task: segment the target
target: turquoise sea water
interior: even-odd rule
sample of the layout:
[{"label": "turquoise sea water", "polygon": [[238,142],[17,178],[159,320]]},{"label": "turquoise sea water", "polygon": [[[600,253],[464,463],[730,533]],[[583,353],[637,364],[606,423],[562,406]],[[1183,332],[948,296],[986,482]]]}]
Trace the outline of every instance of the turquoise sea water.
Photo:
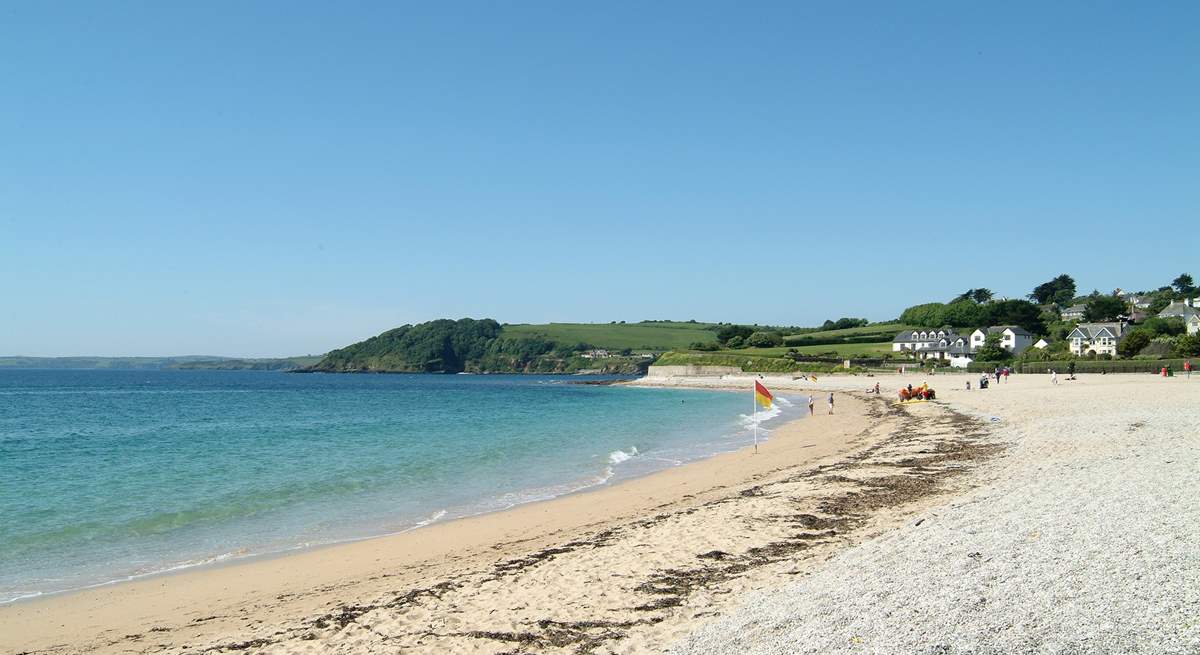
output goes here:
[{"label": "turquoise sea water", "polygon": [[[301,375],[264,372],[188,371],[60,371],[0,370],[0,602],[225,560],[402,531],[434,522],[505,508],[610,483],[749,444],[750,393],[652,389],[574,384],[579,378],[540,376]],[[761,418],[767,427],[798,412],[786,406]]]}]

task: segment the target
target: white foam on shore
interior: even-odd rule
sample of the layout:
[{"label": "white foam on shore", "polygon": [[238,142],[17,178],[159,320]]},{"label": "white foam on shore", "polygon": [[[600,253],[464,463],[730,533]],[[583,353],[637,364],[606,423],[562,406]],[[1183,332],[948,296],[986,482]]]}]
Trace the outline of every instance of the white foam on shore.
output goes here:
[{"label": "white foam on shore", "polygon": [[608,458],[609,464],[618,464],[629,460],[638,455],[639,452],[635,445],[627,452],[621,450],[617,450],[610,453]]},{"label": "white foam on shore", "polygon": [[440,520],[447,515],[447,511],[443,509],[435,512],[423,520],[416,522],[415,527],[424,527]]},{"label": "white foam on shore", "polygon": [[776,403],[771,408],[759,411],[751,415],[747,415],[743,414],[739,416],[743,428],[748,429],[752,429],[757,425],[762,431],[762,424],[783,414],[782,410]]},{"label": "white foam on shore", "polygon": [[[572,494],[608,484],[617,476],[616,467],[636,458],[655,469],[680,466],[686,463],[728,452],[747,445],[741,438],[749,438],[745,431],[736,436],[732,433],[724,436],[732,438],[728,443],[706,444],[717,448],[700,450],[686,457],[663,456],[656,450],[646,453],[634,446],[609,452],[607,456],[595,455],[605,466],[596,475],[586,475],[569,482],[506,493],[471,504],[438,510],[399,529],[385,530],[377,533],[336,538],[321,538],[285,546],[266,547],[262,550],[241,548],[207,557],[202,557],[145,569],[96,583],[46,591],[12,590],[0,599],[0,606],[37,597],[100,587],[237,560],[276,556],[287,553],[405,533],[442,521],[480,515]],[[738,415],[737,425],[747,432],[759,423],[760,437],[770,433],[761,425],[784,413],[781,408],[793,406],[791,402],[776,396],[776,404],[771,408],[757,412],[755,416]],[[651,471],[635,464],[628,468],[623,467],[622,479],[641,476]]]}]

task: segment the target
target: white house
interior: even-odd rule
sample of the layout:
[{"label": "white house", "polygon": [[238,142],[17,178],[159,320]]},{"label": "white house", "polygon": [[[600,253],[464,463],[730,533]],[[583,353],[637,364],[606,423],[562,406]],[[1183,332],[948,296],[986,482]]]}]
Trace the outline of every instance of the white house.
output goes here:
[{"label": "white house", "polygon": [[1117,321],[1117,323],[1083,323],[1077,326],[1068,336],[1071,352],[1076,355],[1094,352],[1098,355],[1105,354],[1116,356],[1117,352],[1117,345],[1123,336],[1124,324]]},{"label": "white house", "polygon": [[1050,344],[1044,339],[1038,339],[1038,341],[1033,344],[1033,347],[1039,349],[1045,349]]},{"label": "white house", "polygon": [[984,344],[987,334],[996,333],[1001,334],[1001,346],[1014,354],[1019,354],[1033,344],[1034,336],[1023,328],[1016,326],[996,326],[977,330],[969,336],[962,336],[949,327],[912,330],[899,333],[893,340],[893,352],[910,352],[913,357],[925,360],[934,359],[951,361],[954,366],[964,366],[971,361],[971,355]]},{"label": "white house", "polygon": [[1034,335],[1019,326],[993,326],[985,329],[981,328],[974,331],[970,336],[971,352],[975,352],[984,345],[988,335],[997,333],[1001,335],[1000,346],[1015,355],[1019,354],[1034,344]]},{"label": "white house", "polygon": [[1077,305],[1074,305],[1062,311],[1061,316],[1063,320],[1081,320],[1084,316],[1085,310],[1085,306],[1081,304]]},{"label": "white house", "polygon": [[1129,304],[1133,310],[1142,309],[1146,309],[1150,307],[1152,301],[1149,295],[1127,292],[1117,287],[1112,294]]},{"label": "white house", "polygon": [[1194,315],[1187,319],[1185,323],[1187,332],[1190,335],[1200,332],[1200,314]]},{"label": "white house", "polygon": [[923,329],[901,332],[893,340],[893,352],[911,352],[914,357],[921,359],[936,359],[949,360],[954,357],[967,355],[971,352],[967,338],[954,332],[949,326],[938,329]]}]

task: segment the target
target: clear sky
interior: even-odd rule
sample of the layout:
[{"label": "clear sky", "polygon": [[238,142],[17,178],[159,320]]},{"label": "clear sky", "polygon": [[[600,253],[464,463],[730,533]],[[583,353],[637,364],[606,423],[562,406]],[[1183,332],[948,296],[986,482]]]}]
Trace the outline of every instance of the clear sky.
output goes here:
[{"label": "clear sky", "polygon": [[55,355],[211,354],[261,356],[320,353],[407,322],[466,315],[515,322],[677,319],[808,325],[845,315],[887,320],[911,305],[982,286],[1013,297],[1064,271],[1085,289],[1158,288],[1185,270],[1200,277],[1200,3],[688,2],[6,2],[0,13],[0,354]]}]

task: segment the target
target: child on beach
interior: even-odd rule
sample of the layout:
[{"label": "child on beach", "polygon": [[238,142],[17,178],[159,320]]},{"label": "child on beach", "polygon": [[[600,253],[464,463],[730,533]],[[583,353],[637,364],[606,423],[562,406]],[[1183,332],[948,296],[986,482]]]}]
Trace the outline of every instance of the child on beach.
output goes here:
[{"label": "child on beach", "polygon": [[813,396],[809,394],[808,399],[808,407],[810,416],[814,415],[814,411],[815,401]]},{"label": "child on beach", "polygon": [[1051,372],[1051,380],[1053,385],[1057,385],[1058,381],[1057,374],[1055,370],[1051,369],[1050,374]]},{"label": "child on beach", "polygon": [[828,414],[832,415],[834,412],[834,395],[831,391],[828,398]]}]

